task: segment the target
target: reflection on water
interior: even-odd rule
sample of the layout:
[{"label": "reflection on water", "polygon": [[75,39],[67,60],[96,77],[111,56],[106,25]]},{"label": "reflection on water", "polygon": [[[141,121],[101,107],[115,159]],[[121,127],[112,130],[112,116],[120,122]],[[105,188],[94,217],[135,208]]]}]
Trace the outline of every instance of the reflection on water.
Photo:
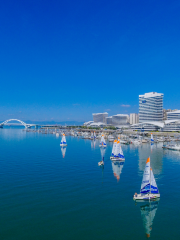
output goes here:
[{"label": "reflection on water", "polygon": [[97,140],[96,142],[96,140],[91,140],[91,149],[95,149],[96,145]]},{"label": "reflection on water", "polygon": [[149,238],[150,236],[150,234],[152,230],[153,221],[155,217],[158,206],[158,201],[153,202],[149,201],[151,202],[147,202],[140,206],[141,214],[142,218],[145,231],[147,237]]},{"label": "reflection on water", "polygon": [[65,157],[66,149],[66,147],[61,147],[61,150],[63,158]]},{"label": "reflection on water", "polygon": [[106,153],[106,148],[102,147],[100,148],[101,154],[101,158],[104,162],[105,151]]},{"label": "reflection on water", "polygon": [[143,144],[138,148],[139,154],[139,169],[140,171],[144,171],[146,161],[149,156],[150,156],[151,161],[151,165],[154,174],[160,174],[162,170],[162,164],[163,154],[162,147],[162,143],[156,143],[152,144],[146,143],[148,144]]},{"label": "reflection on water", "polygon": [[112,168],[114,175],[117,180],[118,181],[119,181],[121,172],[122,172],[122,169],[124,165],[124,161],[112,161]]},{"label": "reflection on water", "polygon": [[180,151],[171,150],[165,149],[163,149],[163,155],[169,158],[170,160],[171,158],[171,161],[175,162],[180,164]]}]

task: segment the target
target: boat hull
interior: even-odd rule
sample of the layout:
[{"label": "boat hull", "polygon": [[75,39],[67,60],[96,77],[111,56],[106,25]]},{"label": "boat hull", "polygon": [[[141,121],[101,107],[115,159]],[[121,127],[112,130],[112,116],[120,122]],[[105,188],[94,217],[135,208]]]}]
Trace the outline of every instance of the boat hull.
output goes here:
[{"label": "boat hull", "polygon": [[111,157],[109,158],[113,161],[125,161],[125,158],[119,158],[115,157]]},{"label": "boat hull", "polygon": [[67,144],[60,144],[60,146],[65,147],[63,146],[67,146]]},{"label": "boat hull", "polygon": [[160,198],[160,194],[137,194],[133,196],[133,200],[137,201],[142,200],[152,200],[159,199]]}]

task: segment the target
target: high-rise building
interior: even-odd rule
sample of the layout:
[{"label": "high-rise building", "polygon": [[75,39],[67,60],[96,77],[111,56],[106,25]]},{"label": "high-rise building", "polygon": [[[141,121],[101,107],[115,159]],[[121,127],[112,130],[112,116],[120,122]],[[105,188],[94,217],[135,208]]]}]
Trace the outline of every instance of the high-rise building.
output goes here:
[{"label": "high-rise building", "polygon": [[139,122],[139,118],[138,114],[134,113],[131,113],[130,116],[130,124],[137,124]]},{"label": "high-rise building", "polygon": [[175,111],[172,110],[171,112],[167,112],[167,120],[173,120],[180,119],[180,110],[173,110]]},{"label": "high-rise building", "polygon": [[128,125],[129,123],[129,115],[125,114],[116,114],[118,115],[113,115],[112,118],[112,125],[115,126]]},{"label": "high-rise building", "polygon": [[143,122],[158,121],[162,121],[163,119],[163,98],[164,94],[155,92],[149,92],[151,93],[146,93],[143,95],[139,95],[139,123]]},{"label": "high-rise building", "polygon": [[96,113],[92,114],[93,116],[93,120],[95,123],[100,122],[106,124],[106,117],[108,117],[108,113],[106,112],[102,113]]}]

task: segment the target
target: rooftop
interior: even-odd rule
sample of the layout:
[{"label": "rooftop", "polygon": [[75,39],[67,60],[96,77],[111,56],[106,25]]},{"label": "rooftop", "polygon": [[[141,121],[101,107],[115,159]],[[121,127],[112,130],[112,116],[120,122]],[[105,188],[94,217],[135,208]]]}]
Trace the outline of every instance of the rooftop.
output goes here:
[{"label": "rooftop", "polygon": [[139,97],[149,98],[152,97],[162,96],[165,94],[154,92],[148,92],[150,93],[146,93],[143,95],[139,95]]}]

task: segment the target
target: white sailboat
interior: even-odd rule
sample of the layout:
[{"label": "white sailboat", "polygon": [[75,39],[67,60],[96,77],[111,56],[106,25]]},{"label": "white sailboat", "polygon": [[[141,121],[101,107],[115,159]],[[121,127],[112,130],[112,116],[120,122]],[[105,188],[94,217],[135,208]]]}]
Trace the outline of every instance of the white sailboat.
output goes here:
[{"label": "white sailboat", "polygon": [[133,199],[136,200],[149,200],[153,199],[160,198],[160,194],[158,188],[153,174],[152,169],[150,166],[150,157],[149,157],[146,162],[146,164],[143,176],[141,187],[140,194],[135,193]]},{"label": "white sailboat", "polygon": [[94,130],[94,139],[96,139],[96,134]]},{"label": "white sailboat", "polygon": [[111,156],[110,160],[111,159],[113,161],[124,161],[125,159],[121,146],[120,141],[117,141],[115,144],[115,146],[113,152],[114,150],[113,154],[115,155]]},{"label": "white sailboat", "polygon": [[156,214],[156,213],[158,206],[159,202],[157,201],[149,201],[151,202],[146,202],[146,204],[141,206],[140,205],[142,220],[143,220],[143,224],[145,229],[146,237],[149,238],[152,230],[153,221]]},{"label": "white sailboat", "polygon": [[151,142],[154,142],[153,135],[151,132]]},{"label": "white sailboat", "polygon": [[99,147],[106,147],[107,146],[105,141],[104,134],[103,136],[102,134],[100,143]]},{"label": "white sailboat", "polygon": [[63,133],[62,139],[60,145],[60,146],[64,147],[62,146],[67,146],[66,137],[65,139],[65,134]]}]

